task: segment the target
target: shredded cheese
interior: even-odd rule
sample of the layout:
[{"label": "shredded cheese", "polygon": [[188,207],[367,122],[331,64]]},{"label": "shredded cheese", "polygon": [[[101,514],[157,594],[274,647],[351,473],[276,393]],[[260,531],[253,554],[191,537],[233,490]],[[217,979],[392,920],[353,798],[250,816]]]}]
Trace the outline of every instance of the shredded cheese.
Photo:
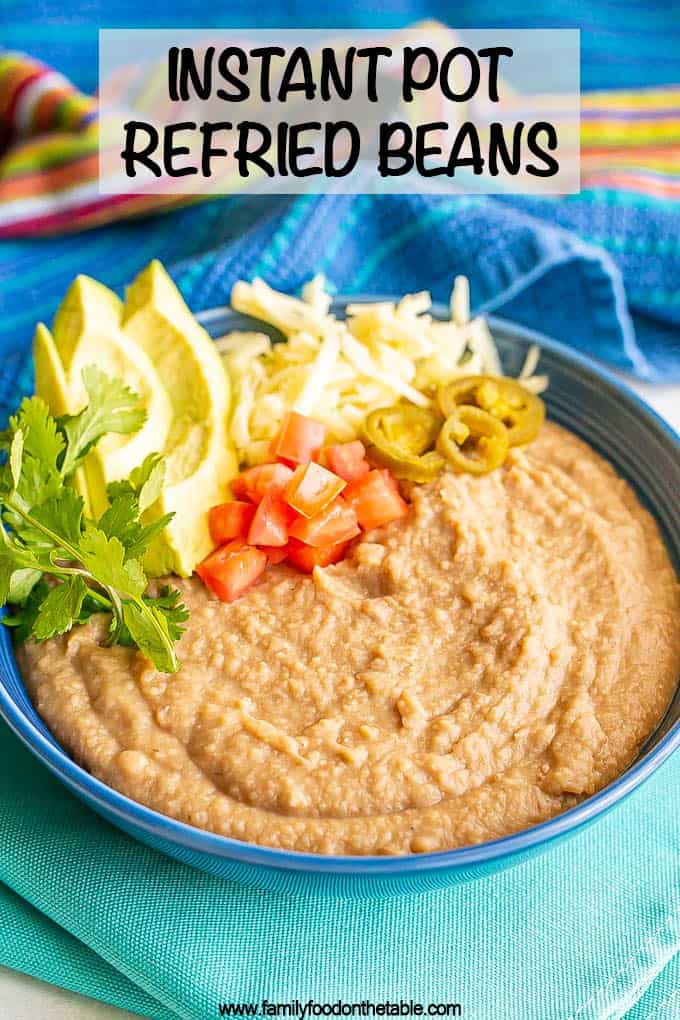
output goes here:
[{"label": "shredded cheese", "polygon": [[[274,343],[264,332],[234,332],[216,341],[233,381],[234,399],[230,431],[242,464],[255,464],[267,458],[270,440],[277,434],[286,411],[294,410],[322,421],[327,427],[330,441],[348,442],[360,435],[365,418],[372,410],[404,400],[422,407],[430,406],[436,386],[464,374],[503,375],[499,354],[484,318],[471,318],[468,278],[457,276],[451,295],[449,321],[436,320],[430,313],[432,299],[427,291],[404,296],[399,302],[349,303],[343,321],[330,314],[331,298],[322,275],[317,275],[304,286],[301,300],[276,291],[259,278],[235,283],[230,303],[237,310],[276,328],[286,339]],[[529,351],[520,376],[523,385],[537,394],[547,388],[548,378],[535,374],[540,353],[534,346]]]}]

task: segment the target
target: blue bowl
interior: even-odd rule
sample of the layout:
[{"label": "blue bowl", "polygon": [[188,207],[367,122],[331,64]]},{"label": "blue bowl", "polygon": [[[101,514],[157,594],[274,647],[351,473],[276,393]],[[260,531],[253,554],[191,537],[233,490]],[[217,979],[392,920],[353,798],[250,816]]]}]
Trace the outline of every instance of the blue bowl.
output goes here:
[{"label": "blue bowl", "polygon": [[[650,737],[634,764],[617,780],[576,807],[544,823],[498,840],[449,851],[402,857],[322,856],[267,848],[208,833],[159,814],[109,788],[76,764],[56,742],[31,704],[16,665],[7,629],[0,627],[0,714],[24,744],[74,793],[105,818],[139,840],[183,862],[223,877],[272,890],[348,897],[387,895],[432,889],[488,875],[533,857],[596,821],[636,790],[680,744],[680,688],[655,733]],[[489,321],[508,373],[517,374],[531,343],[542,347],[541,371],[551,375],[547,401],[549,416],[573,430],[609,459],[632,485],[658,521],[677,571],[680,577],[680,519],[677,512],[680,493],[680,437],[647,406],[606,371],[554,341],[497,318]],[[253,321],[222,308],[200,316],[213,337],[234,329],[253,328]],[[346,302],[336,301],[333,311],[342,314]]]}]

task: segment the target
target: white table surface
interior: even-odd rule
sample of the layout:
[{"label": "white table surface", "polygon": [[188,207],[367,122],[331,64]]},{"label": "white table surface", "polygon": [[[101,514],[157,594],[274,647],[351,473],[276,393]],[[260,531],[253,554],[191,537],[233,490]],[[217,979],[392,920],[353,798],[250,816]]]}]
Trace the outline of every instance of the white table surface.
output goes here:
[{"label": "white table surface", "polygon": [[[132,1020],[133,1015],[0,967],[0,1016],[6,1020],[95,1020]],[[630,385],[680,432],[680,385],[664,386],[634,383],[626,379]]]}]

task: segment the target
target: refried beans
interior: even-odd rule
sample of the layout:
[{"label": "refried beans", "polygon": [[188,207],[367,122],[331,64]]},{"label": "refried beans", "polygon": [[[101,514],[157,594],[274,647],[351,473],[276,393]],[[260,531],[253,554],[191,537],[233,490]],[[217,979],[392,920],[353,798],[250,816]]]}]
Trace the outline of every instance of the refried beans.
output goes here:
[{"label": "refried beans", "polygon": [[652,518],[613,468],[574,435],[548,422],[530,447],[512,451],[503,467],[481,478],[445,472],[435,483],[411,487],[408,517],[362,537],[346,560],[307,577],[284,565],[270,569],[255,587],[230,605],[221,603],[196,579],[176,582],[192,615],[177,649],[182,666],[176,675],[162,675],[135,649],[103,646],[107,621],[99,617],[43,644],[27,643],[17,654],[33,703],[63,746],[95,776],[138,802],[197,827],[264,845],[327,854],[401,854],[440,850],[493,839],[546,820],[593,794],[625,770],[663,715],[680,675],[680,600],[677,580]]}]

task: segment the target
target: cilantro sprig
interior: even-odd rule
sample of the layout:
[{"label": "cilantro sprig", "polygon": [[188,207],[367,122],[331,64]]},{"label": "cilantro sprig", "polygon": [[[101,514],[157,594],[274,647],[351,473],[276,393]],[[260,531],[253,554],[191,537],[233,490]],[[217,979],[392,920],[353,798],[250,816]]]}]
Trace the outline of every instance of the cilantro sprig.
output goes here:
[{"label": "cilantro sprig", "polygon": [[164,461],[153,453],[125,480],[111,483],[107,489],[109,506],[97,521],[85,516],[83,499],[69,482],[91,449],[108,433],[128,434],[139,430],[146,417],[135,394],[120,380],[110,378],[93,365],[82,371],[88,403],[79,414],[54,418],[40,397],[25,398],[0,439],[7,460],[0,468],[0,606],[10,604],[17,610],[2,621],[15,629],[15,638],[42,641],[66,632],[98,612],[110,613],[109,643],[136,645],[161,672],[173,673],[179,667],[175,649],[188,615],[176,592],[165,587],[155,596],[146,593],[147,579],[140,558],[172,517],[171,513],[146,522],[142,516],[157,501],[163,487]]}]

